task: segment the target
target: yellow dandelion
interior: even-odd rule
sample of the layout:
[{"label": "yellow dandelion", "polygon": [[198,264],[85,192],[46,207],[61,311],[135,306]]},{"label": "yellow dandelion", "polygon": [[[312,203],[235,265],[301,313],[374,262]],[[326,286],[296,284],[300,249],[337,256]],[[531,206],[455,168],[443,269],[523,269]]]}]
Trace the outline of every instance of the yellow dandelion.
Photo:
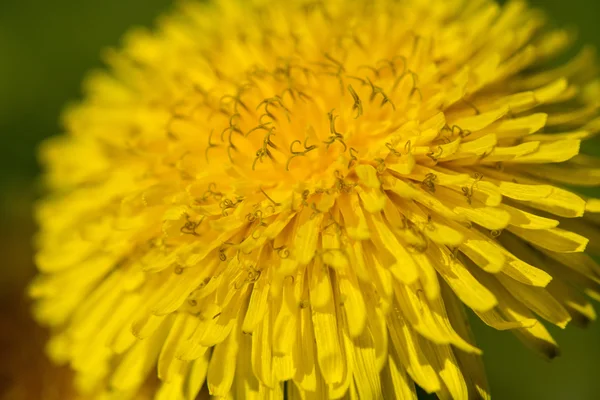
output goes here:
[{"label": "yellow dandelion", "polygon": [[550,63],[573,39],[568,31],[546,29],[544,16],[518,0],[501,7],[489,0],[269,0],[221,0],[208,3],[183,2],[174,13],[162,19],[155,33],[137,29],[129,34],[122,49],[105,55],[111,71],[94,73],[85,85],[86,98],[65,114],[66,134],[44,144],[42,152],[50,194],[37,207],[39,226],[37,261],[41,274],[31,287],[37,319],[54,329],[48,348],[53,358],[74,368],[78,389],[103,399],[125,399],[135,395],[148,378],[161,379],[155,399],[194,399],[204,386],[215,398],[330,399],[414,399],[416,385],[445,399],[490,398],[481,361],[465,317],[463,304],[494,329],[513,331],[524,343],[553,358],[559,349],[540,319],[564,328],[570,320],[583,324],[596,317],[583,292],[600,300],[600,268],[583,250],[600,250],[599,203],[556,185],[600,185],[600,161],[580,154],[580,143],[600,131],[598,112],[600,88],[593,53],[589,48],[561,67]]}]

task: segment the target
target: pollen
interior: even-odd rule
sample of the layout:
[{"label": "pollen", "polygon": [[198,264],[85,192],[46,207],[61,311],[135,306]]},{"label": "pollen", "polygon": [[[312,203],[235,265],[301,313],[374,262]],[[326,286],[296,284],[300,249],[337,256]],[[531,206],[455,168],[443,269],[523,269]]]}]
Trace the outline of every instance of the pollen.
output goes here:
[{"label": "pollen", "polygon": [[600,161],[580,153],[580,143],[600,132],[599,89],[594,53],[587,48],[561,67],[551,61],[573,42],[569,31],[546,29],[544,15],[518,0],[501,7],[489,0],[332,0],[215,0],[207,2],[184,1],[152,31],[137,29],[128,34],[121,49],[105,53],[108,69],[92,73],[85,83],[85,99],[64,113],[65,134],[45,142],[41,149],[48,195],[38,203],[37,263],[40,273],[29,289],[38,321],[53,328],[48,350],[54,360],[74,368],[78,389],[93,398],[133,399],[149,379],[159,378],[155,399],[194,399],[203,389],[215,398],[242,399],[416,399],[416,386],[443,399],[490,398],[482,362],[466,319],[466,309],[495,329],[512,331],[521,341],[552,359],[559,348],[541,320],[563,328],[571,321],[584,326],[596,316],[586,296],[600,301],[600,268],[588,254],[600,251],[598,201],[560,187],[600,185]]}]

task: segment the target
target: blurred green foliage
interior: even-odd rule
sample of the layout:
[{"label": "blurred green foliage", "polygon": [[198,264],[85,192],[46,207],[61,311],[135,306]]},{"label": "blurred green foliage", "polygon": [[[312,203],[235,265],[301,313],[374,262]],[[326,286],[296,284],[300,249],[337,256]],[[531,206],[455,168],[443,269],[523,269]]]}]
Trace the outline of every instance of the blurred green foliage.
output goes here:
[{"label": "blurred green foliage", "polygon": [[[150,25],[155,16],[170,6],[171,0],[89,0],[80,2],[71,0],[1,0],[0,5],[0,152],[0,215],[2,232],[9,235],[17,225],[29,225],[29,207],[37,176],[39,172],[35,157],[37,145],[42,139],[60,132],[59,115],[65,104],[78,98],[80,83],[86,72],[101,65],[100,56],[102,48],[118,45],[120,36],[132,25]],[[484,358],[495,399],[558,399],[591,400],[600,398],[600,380],[597,376],[600,365],[600,322],[585,331],[572,327],[564,331],[552,330],[561,345],[563,355],[550,363],[524,348],[510,333],[496,332],[484,326],[474,318],[473,322],[478,341],[485,353]],[[530,0],[533,4],[546,10],[555,24],[576,27],[580,33],[579,44],[590,43],[600,48],[600,0]],[[18,274],[11,270],[15,265],[5,265],[0,271],[1,281]]]},{"label": "blurred green foliage", "polygon": [[169,6],[172,1],[166,0],[92,0],[80,2],[69,0],[56,0],[48,2],[39,0],[1,0],[0,6],[0,146],[2,153],[0,160],[0,176],[3,183],[9,180],[32,179],[37,173],[34,148],[41,139],[59,133],[58,117],[64,105],[78,97],[80,83],[86,72],[92,68],[100,66],[100,53],[103,48],[117,45],[122,34],[133,25],[150,25],[156,15]]}]

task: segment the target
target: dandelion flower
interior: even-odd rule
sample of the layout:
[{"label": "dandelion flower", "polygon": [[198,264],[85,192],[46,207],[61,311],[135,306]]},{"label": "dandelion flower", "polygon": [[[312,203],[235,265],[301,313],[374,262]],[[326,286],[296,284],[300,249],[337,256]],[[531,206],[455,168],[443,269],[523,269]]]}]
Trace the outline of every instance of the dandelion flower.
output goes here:
[{"label": "dandelion flower", "polygon": [[580,143],[600,131],[598,84],[593,52],[587,49],[561,67],[550,62],[573,41],[569,31],[547,29],[543,15],[517,0],[502,7],[488,0],[334,0],[223,0],[206,3],[183,2],[175,12],[162,19],[156,31],[134,30],[126,37],[123,49],[106,53],[109,72],[95,72],[85,84],[86,98],[64,115],[66,134],[45,143],[42,149],[49,194],[36,208],[40,226],[37,261],[41,274],[29,289],[36,302],[36,318],[54,329],[48,349],[55,361],[69,364],[76,372],[78,389],[104,399],[132,397],[150,376],[161,379],[155,399],[192,399],[204,388],[217,398],[317,398],[414,399],[416,386],[445,399],[490,398],[480,357],[464,315],[466,307],[490,327],[514,332],[524,343],[551,358],[559,351],[542,320],[564,328],[570,320],[583,325],[596,317],[584,294],[600,299],[600,268],[583,250],[598,251],[600,202],[559,187],[563,184],[590,186],[600,184],[600,161],[580,154]]}]

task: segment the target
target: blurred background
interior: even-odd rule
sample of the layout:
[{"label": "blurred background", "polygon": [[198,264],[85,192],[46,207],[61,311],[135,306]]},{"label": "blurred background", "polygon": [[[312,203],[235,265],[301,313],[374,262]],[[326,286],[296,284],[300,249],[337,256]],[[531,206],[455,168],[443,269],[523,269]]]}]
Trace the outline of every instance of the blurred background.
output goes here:
[{"label": "blurred background", "polygon": [[[33,276],[31,237],[35,229],[31,216],[31,206],[39,191],[37,180],[39,169],[35,158],[37,144],[45,138],[60,133],[59,114],[65,104],[77,100],[81,81],[87,70],[101,66],[100,53],[106,47],[117,46],[123,33],[132,25],[149,25],[160,12],[169,8],[173,0],[53,0],[0,0],[0,260],[0,390],[0,399],[20,400],[25,399],[63,400],[68,392],[68,371],[48,368],[47,362],[40,358],[45,334],[28,319],[28,305],[22,294],[27,281]],[[475,333],[482,348],[494,399],[557,399],[594,400],[600,398],[600,322],[585,330],[570,327],[564,331],[557,329],[551,330],[562,347],[562,356],[549,363],[523,347],[512,335],[495,331],[474,320]],[[600,48],[600,0],[529,0],[533,4],[546,10],[555,24],[576,27],[580,33],[579,44],[590,43]],[[600,155],[600,142],[591,145],[589,150]]]}]

